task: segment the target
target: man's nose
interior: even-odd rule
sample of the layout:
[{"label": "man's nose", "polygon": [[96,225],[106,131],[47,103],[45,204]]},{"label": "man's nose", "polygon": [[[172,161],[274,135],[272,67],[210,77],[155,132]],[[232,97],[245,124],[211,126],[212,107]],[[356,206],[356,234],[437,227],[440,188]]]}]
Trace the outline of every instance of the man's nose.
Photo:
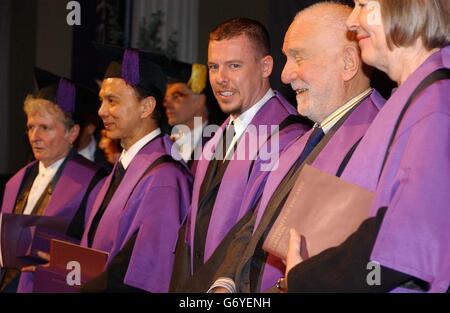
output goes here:
[{"label": "man's nose", "polygon": [[297,74],[293,65],[293,62],[289,61],[287,61],[282,71],[281,75],[281,79],[284,84],[289,84],[297,78]]}]

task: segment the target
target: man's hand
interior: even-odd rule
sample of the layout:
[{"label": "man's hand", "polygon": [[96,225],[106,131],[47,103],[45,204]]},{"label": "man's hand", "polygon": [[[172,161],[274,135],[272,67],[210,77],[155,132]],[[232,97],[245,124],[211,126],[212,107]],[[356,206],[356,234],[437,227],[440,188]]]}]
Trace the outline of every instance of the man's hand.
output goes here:
[{"label": "man's hand", "polygon": [[285,277],[287,278],[288,273],[292,268],[304,260],[302,258],[300,253],[301,243],[301,239],[297,232],[293,229],[290,229],[290,234],[289,243],[286,261],[285,263],[286,265]]},{"label": "man's hand", "polygon": [[[38,251],[37,254],[39,257],[49,262],[50,260],[50,254],[46,253],[42,251]],[[21,272],[35,272],[37,267],[38,266],[33,265],[28,266],[24,267],[21,270]],[[49,263],[45,263],[47,264],[39,265],[43,267],[48,267],[49,265]]]}]

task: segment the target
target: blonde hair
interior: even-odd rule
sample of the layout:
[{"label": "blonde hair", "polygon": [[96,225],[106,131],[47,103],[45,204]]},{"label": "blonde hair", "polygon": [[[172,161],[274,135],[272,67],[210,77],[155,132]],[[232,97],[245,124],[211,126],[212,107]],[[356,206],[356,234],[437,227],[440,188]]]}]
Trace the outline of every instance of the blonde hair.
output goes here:
[{"label": "blonde hair", "polygon": [[402,47],[408,47],[412,45],[420,38],[424,46],[427,50],[431,50],[435,48],[441,48],[450,44],[450,9],[450,0],[378,0],[381,6],[381,12],[385,29],[388,47],[392,50],[393,46]]},{"label": "blonde hair", "polygon": [[66,113],[62,111],[60,107],[56,104],[48,100],[36,97],[32,95],[27,95],[27,96],[24,102],[24,113],[28,116],[33,116],[41,114],[44,112],[54,116],[58,118],[63,124],[67,130],[70,130],[75,124],[70,113]]}]

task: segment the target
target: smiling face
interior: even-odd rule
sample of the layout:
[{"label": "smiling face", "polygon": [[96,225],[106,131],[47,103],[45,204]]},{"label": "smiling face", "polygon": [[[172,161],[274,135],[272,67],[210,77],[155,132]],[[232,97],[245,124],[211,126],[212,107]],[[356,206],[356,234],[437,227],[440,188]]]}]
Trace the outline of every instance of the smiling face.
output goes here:
[{"label": "smiling face", "polygon": [[184,83],[174,83],[168,85],[166,91],[164,101],[164,106],[165,110],[168,120],[169,125],[171,126],[180,125],[178,124],[188,125],[189,127],[193,126],[194,117],[198,114],[199,102],[199,95],[194,94],[192,90]]},{"label": "smiling face", "polygon": [[144,104],[145,100],[139,100],[136,93],[133,88],[120,78],[107,78],[102,83],[101,89],[99,94],[101,102],[101,106],[98,112],[103,122],[108,137],[112,139],[118,139],[126,149],[139,140],[142,136],[146,134],[146,129],[148,121],[143,121],[148,114]]},{"label": "smiling face", "polygon": [[29,140],[34,156],[37,160],[42,162],[45,167],[47,167],[68,154],[72,144],[77,138],[79,129],[74,126],[71,130],[67,130],[62,121],[62,116],[56,113],[52,113],[44,111],[41,111],[27,116],[27,131]]},{"label": "smiling face", "polygon": [[255,46],[246,35],[241,35],[233,38],[218,41],[214,40],[209,42],[208,51],[208,56],[209,78],[215,96],[223,112],[227,114],[238,115],[248,109],[264,96],[270,86],[268,79],[272,71],[273,59],[269,56],[261,57]]},{"label": "smiling face", "polygon": [[386,39],[386,36],[382,20],[380,4],[377,0],[355,0],[355,7],[347,21],[347,25],[350,30],[356,32],[356,37],[361,50],[362,59],[367,64],[382,70],[385,68],[387,61],[387,57],[390,52]]},{"label": "smiling face", "polygon": [[[286,61],[282,74],[282,81],[286,84],[290,84],[292,88],[296,93],[297,108],[299,113],[315,122],[320,122],[327,116],[333,112],[341,103],[344,91],[342,72],[344,65],[342,58],[343,43],[345,39],[341,39],[336,32],[331,29],[316,22],[311,18],[306,19],[301,17],[295,19],[286,33],[283,45],[283,52],[286,57]],[[341,36],[345,36],[345,31],[341,31]]]}]

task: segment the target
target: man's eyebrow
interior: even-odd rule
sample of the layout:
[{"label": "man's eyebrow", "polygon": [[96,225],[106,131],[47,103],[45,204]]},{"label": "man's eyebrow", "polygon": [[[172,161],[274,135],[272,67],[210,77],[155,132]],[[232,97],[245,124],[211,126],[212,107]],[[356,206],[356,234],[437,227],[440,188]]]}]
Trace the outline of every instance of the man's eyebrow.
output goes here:
[{"label": "man's eyebrow", "polygon": [[292,56],[297,56],[299,53],[300,52],[296,49],[290,48],[286,50],[282,49],[282,52],[286,57],[287,55]]},{"label": "man's eyebrow", "polygon": [[289,48],[286,53],[290,55],[295,57],[300,56],[307,56],[308,54],[308,52],[303,48]]},{"label": "man's eyebrow", "polygon": [[121,98],[117,95],[110,93],[106,93],[102,95],[101,93],[99,96],[101,98],[112,98],[119,99]]}]

